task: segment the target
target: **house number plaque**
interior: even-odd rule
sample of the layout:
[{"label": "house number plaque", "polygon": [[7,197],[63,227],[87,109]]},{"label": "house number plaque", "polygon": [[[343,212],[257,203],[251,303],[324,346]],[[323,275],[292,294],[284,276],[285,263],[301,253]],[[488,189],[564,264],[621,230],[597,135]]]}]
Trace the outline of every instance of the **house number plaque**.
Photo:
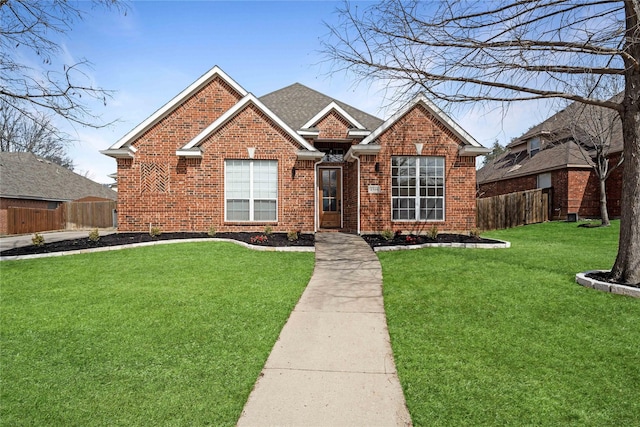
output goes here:
[{"label": "house number plaque", "polygon": [[368,185],[368,193],[373,194],[377,194],[381,193],[381,189],[380,185]]}]

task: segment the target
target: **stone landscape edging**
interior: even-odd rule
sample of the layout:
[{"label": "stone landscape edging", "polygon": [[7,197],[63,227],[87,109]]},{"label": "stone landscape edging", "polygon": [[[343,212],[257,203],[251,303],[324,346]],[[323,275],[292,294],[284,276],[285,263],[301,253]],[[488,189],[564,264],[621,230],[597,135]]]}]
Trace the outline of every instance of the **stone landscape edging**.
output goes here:
[{"label": "stone landscape edging", "polygon": [[31,259],[80,254],[109,251],[131,248],[149,246],[178,243],[203,242],[209,242],[213,241],[233,243],[253,250],[264,251],[291,252],[315,252],[315,247],[311,246],[292,246],[284,247],[262,246],[251,245],[247,243],[232,239],[220,238],[193,238],[191,239],[183,239],[163,240],[148,242],[135,243],[129,244],[77,250],[25,255],[9,256],[4,256],[0,257],[0,261]]},{"label": "stone landscape edging", "polygon": [[510,242],[494,239],[499,243],[456,243],[452,242],[448,243],[427,243],[416,245],[381,246],[375,247],[374,250],[376,252],[387,251],[408,250],[432,247],[468,248],[487,249],[501,249],[510,248]]},{"label": "stone landscape edging", "polygon": [[640,288],[619,284],[606,282],[587,277],[588,274],[599,273],[607,273],[611,270],[592,270],[576,274],[576,282],[582,286],[605,292],[633,297],[636,298],[640,298]]}]

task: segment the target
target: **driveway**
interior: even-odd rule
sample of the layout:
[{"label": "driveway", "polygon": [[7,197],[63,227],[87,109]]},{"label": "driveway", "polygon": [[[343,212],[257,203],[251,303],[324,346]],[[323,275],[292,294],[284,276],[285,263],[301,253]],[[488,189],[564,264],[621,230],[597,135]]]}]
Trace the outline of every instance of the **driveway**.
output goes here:
[{"label": "driveway", "polygon": [[[26,234],[22,235],[0,236],[0,252],[12,248],[28,246],[32,245],[32,240],[33,234]],[[55,242],[65,240],[87,237],[91,230],[75,230],[71,231],[66,231],[44,232],[40,233],[44,238],[46,242]],[[116,229],[105,229],[99,231],[100,236],[115,233]]]}]

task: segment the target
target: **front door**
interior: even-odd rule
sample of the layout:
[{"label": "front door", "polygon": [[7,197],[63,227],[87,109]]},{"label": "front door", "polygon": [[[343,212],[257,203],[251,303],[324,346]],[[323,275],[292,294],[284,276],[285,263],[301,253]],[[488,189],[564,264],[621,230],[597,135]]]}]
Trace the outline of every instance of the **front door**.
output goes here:
[{"label": "front door", "polygon": [[318,191],[320,228],[341,228],[341,209],[342,205],[341,194],[342,190],[341,185],[341,168],[323,168],[319,170],[319,186]]}]

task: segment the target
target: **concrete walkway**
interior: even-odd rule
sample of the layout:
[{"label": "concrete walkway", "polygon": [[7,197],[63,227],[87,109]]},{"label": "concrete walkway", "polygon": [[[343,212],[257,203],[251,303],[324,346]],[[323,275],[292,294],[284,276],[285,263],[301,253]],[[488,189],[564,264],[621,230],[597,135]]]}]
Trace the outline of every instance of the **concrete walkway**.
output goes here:
[{"label": "concrete walkway", "polygon": [[359,236],[340,233],[317,233],[316,238],[316,266],[311,280],[283,329],[243,410],[237,426],[410,426],[411,422],[396,372],[383,306],[381,266],[373,251]]}]

